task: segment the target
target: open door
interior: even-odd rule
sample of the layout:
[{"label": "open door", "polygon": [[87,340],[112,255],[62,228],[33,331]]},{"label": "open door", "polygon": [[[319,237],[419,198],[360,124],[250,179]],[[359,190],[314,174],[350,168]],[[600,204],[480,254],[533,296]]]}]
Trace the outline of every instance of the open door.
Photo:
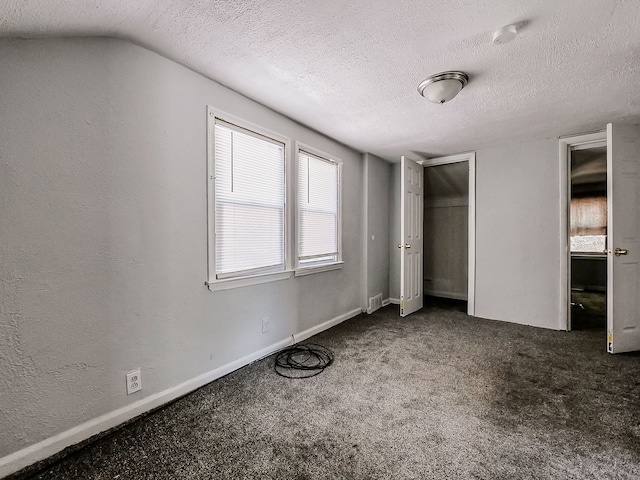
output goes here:
[{"label": "open door", "polygon": [[640,127],[636,126],[607,124],[607,165],[608,171],[607,184],[608,208],[607,231],[608,235],[607,258],[607,349],[610,354],[640,350]]},{"label": "open door", "polygon": [[404,317],[422,308],[423,304],[423,206],[424,199],[423,167],[415,162],[403,157],[401,159],[401,183],[402,187],[401,206],[401,242],[397,247],[402,249],[401,262],[400,309],[400,315]]}]

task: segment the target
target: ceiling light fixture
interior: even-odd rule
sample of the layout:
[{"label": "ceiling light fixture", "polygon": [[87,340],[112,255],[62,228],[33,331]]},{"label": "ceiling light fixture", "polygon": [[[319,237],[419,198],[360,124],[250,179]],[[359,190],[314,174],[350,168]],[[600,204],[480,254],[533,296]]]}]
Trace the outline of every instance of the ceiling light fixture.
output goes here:
[{"label": "ceiling light fixture", "polygon": [[424,97],[431,102],[441,104],[451,100],[457,95],[468,82],[468,75],[460,71],[448,71],[431,75],[418,85],[418,92]]},{"label": "ceiling light fixture", "polygon": [[492,38],[493,44],[502,45],[510,42],[515,38],[517,33],[517,29],[515,25],[506,25],[495,31]]}]

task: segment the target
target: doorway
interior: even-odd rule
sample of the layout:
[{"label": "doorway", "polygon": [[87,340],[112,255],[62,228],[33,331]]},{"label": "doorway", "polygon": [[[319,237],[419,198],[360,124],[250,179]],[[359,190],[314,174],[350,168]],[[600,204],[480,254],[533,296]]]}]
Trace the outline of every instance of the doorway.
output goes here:
[{"label": "doorway", "polygon": [[[425,236],[423,267],[424,282],[423,287],[424,294],[433,299],[432,295],[452,301],[466,301],[466,313],[471,316],[475,315],[475,249],[476,213],[475,200],[476,178],[476,152],[470,152],[418,161],[424,168],[425,203],[423,228]],[[438,222],[439,228],[432,228],[428,231],[430,225],[434,226]],[[433,208],[428,212],[429,205]],[[437,231],[442,227],[442,232]]]},{"label": "doorway", "polygon": [[568,330],[601,330],[604,334],[607,324],[607,256],[606,252],[607,244],[607,146],[589,146],[584,147],[576,146],[569,149],[570,186],[569,191],[569,216],[570,288],[570,304],[568,324]]},{"label": "doorway", "polygon": [[[578,278],[582,268],[589,270],[597,260],[586,259],[581,264],[582,258],[579,252],[572,252],[571,238],[572,234],[571,210],[572,190],[578,195],[581,188],[588,192],[589,187],[578,187],[581,181],[585,184],[594,183],[602,179],[601,172],[599,177],[589,177],[588,157],[596,155],[587,152],[607,151],[607,131],[601,131],[592,133],[559,138],[560,170],[560,199],[561,203],[560,216],[560,239],[562,252],[566,252],[560,266],[561,283],[563,287],[560,297],[559,330],[572,330],[573,311],[584,310],[578,304],[585,308],[585,302],[581,301],[579,293],[574,294],[572,299],[573,287],[580,288],[580,278],[574,279],[572,273],[572,265],[578,269]],[[573,249],[581,239],[574,239]],[[608,261],[605,256],[603,263],[608,267]],[[605,171],[605,180],[608,169],[608,164]],[[593,287],[593,284],[588,284],[587,287]],[[576,169],[572,168],[572,160]],[[595,258],[595,253],[589,258]],[[602,249],[600,253],[604,255]]]},{"label": "doorway", "polygon": [[605,147],[607,154],[606,180],[607,184],[606,243],[603,252],[606,256],[606,337],[604,343],[609,354],[640,351],[640,263],[640,211],[638,207],[640,196],[640,126],[609,123],[604,131],[568,137],[559,138],[560,156],[560,199],[561,203],[560,216],[561,247],[566,253],[560,264],[561,283],[566,286],[561,290],[559,329],[571,330],[571,266],[569,205],[571,200],[569,193],[571,187],[570,178],[570,158],[576,151]]},{"label": "doorway", "polygon": [[469,166],[468,161],[424,167],[424,250],[424,296],[438,297],[429,301],[436,302],[440,299],[456,300],[464,303],[464,311],[467,311],[468,287],[468,219],[469,197]]}]

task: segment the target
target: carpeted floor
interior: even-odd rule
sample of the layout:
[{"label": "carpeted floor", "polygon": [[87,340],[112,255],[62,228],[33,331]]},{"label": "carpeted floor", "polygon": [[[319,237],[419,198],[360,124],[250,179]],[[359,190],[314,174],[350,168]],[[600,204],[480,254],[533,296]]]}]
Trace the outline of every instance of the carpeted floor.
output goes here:
[{"label": "carpeted floor", "polygon": [[606,335],[607,316],[606,293],[594,291],[571,291],[571,301],[573,304],[571,308],[572,322],[572,330],[595,329],[599,329]]},{"label": "carpeted floor", "polygon": [[140,419],[69,456],[31,478],[46,479],[510,479],[639,479],[640,475],[640,356],[635,354],[607,355],[603,331],[590,329],[565,333],[467,317],[463,312],[436,305],[403,319],[397,315],[397,306],[389,306],[371,315],[361,315],[309,340],[332,349],[336,362],[320,375],[306,380],[290,380],[274,374],[272,356],[235,372],[154,413]]}]

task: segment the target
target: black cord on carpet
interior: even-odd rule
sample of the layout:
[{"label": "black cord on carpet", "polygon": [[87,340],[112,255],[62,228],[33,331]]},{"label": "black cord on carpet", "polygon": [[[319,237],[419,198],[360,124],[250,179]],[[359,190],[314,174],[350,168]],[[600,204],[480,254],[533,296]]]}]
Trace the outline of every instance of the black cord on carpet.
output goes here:
[{"label": "black cord on carpet", "polygon": [[274,368],[277,374],[283,377],[290,378],[309,378],[317,375],[321,373],[332,364],[334,359],[333,354],[330,350],[323,346],[315,344],[298,344],[284,349],[276,355]]}]

